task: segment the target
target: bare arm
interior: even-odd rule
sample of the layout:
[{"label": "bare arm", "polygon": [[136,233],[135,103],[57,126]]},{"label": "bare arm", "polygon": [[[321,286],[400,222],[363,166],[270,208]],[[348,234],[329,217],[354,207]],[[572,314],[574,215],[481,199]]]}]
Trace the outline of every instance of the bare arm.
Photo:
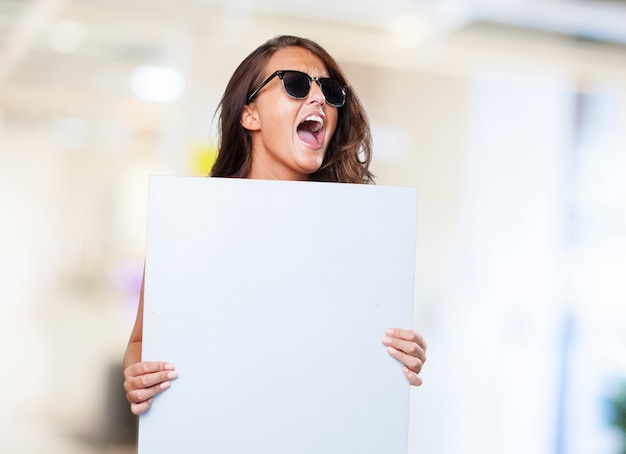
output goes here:
[{"label": "bare arm", "polygon": [[171,386],[170,380],[177,378],[178,374],[174,371],[174,367],[171,363],[156,361],[142,362],[144,287],[145,271],[141,286],[140,295],[136,319],[123,360],[124,368],[124,387],[127,399],[130,404],[132,413],[138,415],[148,410],[152,403],[154,396]]},{"label": "bare arm", "polygon": [[123,363],[125,370],[128,366],[141,361],[141,357],[143,334],[143,310],[145,270],[141,284],[139,300],[135,322],[130,337],[124,357]]}]

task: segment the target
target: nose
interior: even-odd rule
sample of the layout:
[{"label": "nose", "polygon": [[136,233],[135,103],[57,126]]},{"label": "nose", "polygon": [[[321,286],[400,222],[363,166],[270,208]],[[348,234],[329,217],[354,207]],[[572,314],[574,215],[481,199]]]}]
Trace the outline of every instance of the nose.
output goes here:
[{"label": "nose", "polygon": [[311,86],[309,91],[308,98],[311,102],[317,102],[323,105],[326,101],[323,93],[321,89],[321,86],[318,80],[314,78],[311,82]]}]

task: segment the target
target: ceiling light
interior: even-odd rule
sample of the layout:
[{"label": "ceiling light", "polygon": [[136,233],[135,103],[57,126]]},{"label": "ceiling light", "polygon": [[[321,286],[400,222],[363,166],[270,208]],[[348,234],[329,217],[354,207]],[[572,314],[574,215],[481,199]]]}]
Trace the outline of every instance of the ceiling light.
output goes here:
[{"label": "ceiling light", "polygon": [[152,102],[163,103],[171,103],[176,101],[183,95],[185,88],[185,80],[181,72],[173,68],[157,66],[141,66],[132,72],[130,78],[130,86],[134,95],[141,99]]}]

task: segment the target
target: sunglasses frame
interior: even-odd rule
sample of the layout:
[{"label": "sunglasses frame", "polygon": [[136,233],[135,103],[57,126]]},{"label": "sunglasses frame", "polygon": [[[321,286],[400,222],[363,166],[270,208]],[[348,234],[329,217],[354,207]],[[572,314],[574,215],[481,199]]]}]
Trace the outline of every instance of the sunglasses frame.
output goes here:
[{"label": "sunglasses frame", "polygon": [[[283,87],[288,96],[294,99],[304,99],[310,92],[312,82],[315,81],[319,86],[325,99],[326,103],[334,107],[338,108],[342,107],[345,103],[347,92],[347,85],[343,85],[335,79],[330,77],[320,77],[322,78],[313,77],[301,71],[295,70],[278,70],[274,72],[257,87],[248,98],[247,103],[250,103],[263,87],[269,83],[274,78],[278,76],[281,79]],[[309,88],[307,92],[304,96],[300,97],[295,96],[290,93],[289,92],[286,87],[284,77],[285,73],[297,73],[306,77],[309,82]],[[322,84],[326,80],[335,81],[341,87],[341,91],[343,95],[343,99],[341,103],[332,103],[328,101],[327,97]]]}]

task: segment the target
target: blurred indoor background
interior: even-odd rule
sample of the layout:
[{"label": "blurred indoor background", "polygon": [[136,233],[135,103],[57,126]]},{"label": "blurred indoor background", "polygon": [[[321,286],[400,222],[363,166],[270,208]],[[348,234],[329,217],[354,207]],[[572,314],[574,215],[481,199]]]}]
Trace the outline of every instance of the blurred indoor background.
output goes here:
[{"label": "blurred indoor background", "polygon": [[148,175],[200,175],[206,172],[215,153],[215,110],[230,73],[247,54],[274,34],[296,34],[316,40],[337,58],[369,112],[375,142],[374,169],[378,183],[419,187],[415,326],[430,342],[423,386],[412,391],[410,453],[429,453],[620,454],[624,435],[615,421],[625,405],[626,345],[626,3],[588,0],[334,0],[0,0],[0,357],[5,369],[0,380],[0,453],[134,453],[134,430],[121,389],[121,359],[134,319],[143,262]]}]

